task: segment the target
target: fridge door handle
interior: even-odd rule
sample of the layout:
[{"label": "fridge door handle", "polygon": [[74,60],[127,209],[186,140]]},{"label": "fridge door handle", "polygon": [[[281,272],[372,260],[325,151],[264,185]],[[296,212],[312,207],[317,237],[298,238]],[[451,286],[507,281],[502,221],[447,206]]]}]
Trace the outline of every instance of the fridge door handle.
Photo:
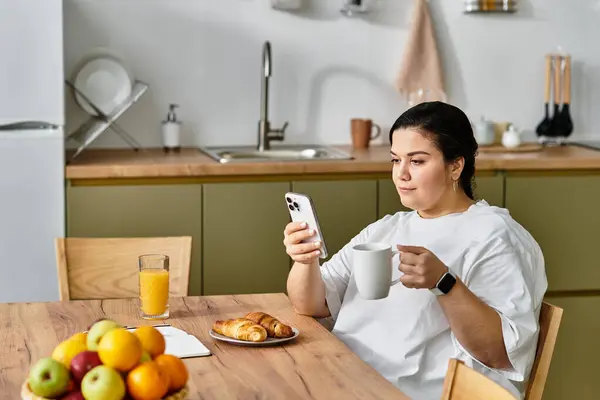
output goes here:
[{"label": "fridge door handle", "polygon": [[30,130],[55,130],[60,129],[58,125],[42,121],[22,121],[22,122],[0,125],[0,131],[7,131]]}]

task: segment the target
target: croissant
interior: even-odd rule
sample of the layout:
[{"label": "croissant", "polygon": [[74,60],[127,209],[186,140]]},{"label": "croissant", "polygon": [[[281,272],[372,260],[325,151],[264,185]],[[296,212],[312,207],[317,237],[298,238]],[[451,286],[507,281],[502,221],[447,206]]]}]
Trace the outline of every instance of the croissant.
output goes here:
[{"label": "croissant", "polygon": [[269,337],[282,338],[287,338],[293,336],[294,332],[290,326],[284,324],[277,319],[268,314],[261,312],[250,312],[244,317],[247,319],[255,323],[260,325],[265,328],[267,332]]},{"label": "croissant", "polygon": [[248,319],[238,318],[237,319],[221,320],[217,320],[213,325],[213,330],[218,333],[225,336],[240,340],[255,342],[260,342],[265,341],[268,336],[266,329]]}]

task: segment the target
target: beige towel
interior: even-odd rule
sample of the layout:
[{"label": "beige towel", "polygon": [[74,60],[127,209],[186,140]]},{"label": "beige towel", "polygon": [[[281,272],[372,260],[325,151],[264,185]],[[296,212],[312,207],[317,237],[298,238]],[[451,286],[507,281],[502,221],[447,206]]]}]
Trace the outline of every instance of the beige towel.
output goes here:
[{"label": "beige towel", "polygon": [[[416,0],[412,17],[412,27],[406,44],[401,67],[396,84],[397,89],[408,98],[418,98],[422,101],[442,100],[446,102],[446,95],[443,85],[443,80],[440,60],[437,48],[432,21],[430,17],[427,0]],[[426,91],[422,96],[414,95],[420,90]]]}]

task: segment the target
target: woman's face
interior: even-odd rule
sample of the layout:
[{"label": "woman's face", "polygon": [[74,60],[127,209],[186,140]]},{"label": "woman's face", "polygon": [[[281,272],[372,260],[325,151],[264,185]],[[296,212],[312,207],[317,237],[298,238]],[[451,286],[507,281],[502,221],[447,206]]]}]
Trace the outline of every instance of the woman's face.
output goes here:
[{"label": "woman's face", "polygon": [[393,164],[392,175],[393,181],[398,192],[403,205],[411,209],[424,212],[436,210],[443,206],[444,201],[453,190],[453,178],[458,179],[460,172],[445,163],[442,152],[435,147],[433,142],[417,130],[408,128],[395,130],[392,137],[391,155]]}]

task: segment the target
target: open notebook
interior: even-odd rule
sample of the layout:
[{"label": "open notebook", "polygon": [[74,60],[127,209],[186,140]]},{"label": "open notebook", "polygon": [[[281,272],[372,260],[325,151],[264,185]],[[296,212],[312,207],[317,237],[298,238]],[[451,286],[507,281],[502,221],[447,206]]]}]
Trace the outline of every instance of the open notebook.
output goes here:
[{"label": "open notebook", "polygon": [[[196,337],[180,329],[167,325],[155,325],[155,328],[161,332],[165,338],[166,344],[165,353],[173,355],[182,358],[198,357],[211,355],[210,350],[203,345]],[[128,327],[127,330],[134,331],[137,327]]]}]

